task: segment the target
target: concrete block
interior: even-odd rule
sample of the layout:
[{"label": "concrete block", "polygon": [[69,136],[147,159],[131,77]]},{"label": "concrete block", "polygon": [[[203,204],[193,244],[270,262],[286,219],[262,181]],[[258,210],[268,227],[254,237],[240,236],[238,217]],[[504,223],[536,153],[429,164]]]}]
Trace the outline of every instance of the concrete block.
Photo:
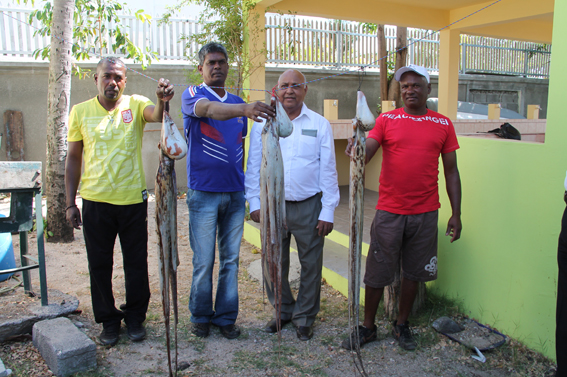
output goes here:
[{"label": "concrete block", "polygon": [[96,368],[96,344],[75,326],[68,318],[62,317],[54,319],[41,321],[34,324],[32,332],[33,345],[39,350],[42,356],[53,373],[60,377],[68,376],[77,372]]}]

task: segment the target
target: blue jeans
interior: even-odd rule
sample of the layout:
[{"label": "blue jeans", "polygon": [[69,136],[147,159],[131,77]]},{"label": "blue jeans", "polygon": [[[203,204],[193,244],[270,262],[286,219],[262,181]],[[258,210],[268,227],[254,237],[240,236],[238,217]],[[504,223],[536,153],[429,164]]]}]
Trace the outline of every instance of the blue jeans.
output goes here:
[{"label": "blue jeans", "polygon": [[[190,320],[194,323],[212,323],[218,326],[225,326],[235,323],[238,313],[238,284],[239,254],[244,225],[245,205],[244,191],[220,193],[200,191],[188,189],[187,198],[187,203],[189,211],[189,228],[190,244],[193,251],[193,273],[189,304],[189,309],[192,315]],[[219,271],[215,302],[213,310],[212,289],[213,268],[215,260],[215,242],[217,238],[218,229]]]}]

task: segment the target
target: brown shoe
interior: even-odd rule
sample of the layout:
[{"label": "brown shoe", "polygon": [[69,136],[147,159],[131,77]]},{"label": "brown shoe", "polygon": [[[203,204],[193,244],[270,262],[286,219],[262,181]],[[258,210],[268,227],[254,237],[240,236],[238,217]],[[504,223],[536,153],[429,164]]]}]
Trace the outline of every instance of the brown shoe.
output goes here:
[{"label": "brown shoe", "polygon": [[240,329],[236,326],[234,324],[230,324],[230,325],[223,326],[219,326],[220,331],[221,335],[228,339],[234,339],[239,337],[241,333]]},{"label": "brown shoe", "polygon": [[344,339],[341,345],[344,349],[349,350],[355,350],[358,342],[360,348],[365,344],[377,340],[377,329],[374,325],[373,329],[369,329],[359,324],[358,329],[357,329],[352,332],[348,338]]},{"label": "brown shoe", "polygon": [[313,336],[313,331],[312,326],[298,326],[296,329],[296,333],[298,338],[303,341],[305,341],[310,340]]},{"label": "brown shoe", "polygon": [[103,325],[103,329],[99,337],[100,343],[104,346],[113,346],[117,344],[119,339],[120,323],[116,323],[118,324]]},{"label": "brown shoe", "polygon": [[[276,319],[272,318],[263,329],[264,332],[269,333],[276,333],[277,331],[277,323]],[[283,329],[284,326],[291,322],[290,318],[287,320],[281,320],[280,323],[280,329]]]},{"label": "brown shoe", "polygon": [[129,322],[127,325],[127,335],[130,340],[134,342],[138,342],[144,340],[146,337],[146,331],[142,323],[136,322]]},{"label": "brown shoe", "polygon": [[209,336],[210,330],[210,323],[193,323],[191,332],[198,337],[203,338],[205,338]]},{"label": "brown shoe", "polygon": [[393,323],[392,333],[393,337],[398,341],[400,346],[404,349],[409,351],[411,350],[415,350],[417,344],[412,334],[411,330],[407,321],[403,324],[398,324],[395,319]]}]

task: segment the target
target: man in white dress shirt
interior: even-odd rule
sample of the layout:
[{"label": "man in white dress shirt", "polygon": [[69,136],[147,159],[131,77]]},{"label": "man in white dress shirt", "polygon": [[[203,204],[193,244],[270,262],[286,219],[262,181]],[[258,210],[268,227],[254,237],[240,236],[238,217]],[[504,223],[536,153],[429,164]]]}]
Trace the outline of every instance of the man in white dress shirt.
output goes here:
[{"label": "man in white dress shirt", "polygon": [[[283,158],[287,230],[282,241],[282,301],[281,328],[293,320],[299,340],[310,340],[313,335],[313,324],[320,307],[320,295],[324,239],[333,230],[334,211],[339,202],[339,191],[337,177],[333,136],[330,124],[325,118],[307,108],[303,101],[308,90],[304,74],[296,70],[287,70],[278,79],[277,95],[294,126],[293,133],[288,137],[279,140]],[[260,222],[260,169],[262,149],[261,134],[264,123],[254,123],[250,138],[250,151],[245,179],[246,198],[249,202],[251,219],[256,222]],[[288,281],[289,257],[291,234],[295,238],[301,265],[300,286],[296,300],[293,298]],[[275,333],[278,327],[274,317],[263,330],[269,333]],[[265,282],[268,299],[274,306],[274,296],[269,284]]]}]

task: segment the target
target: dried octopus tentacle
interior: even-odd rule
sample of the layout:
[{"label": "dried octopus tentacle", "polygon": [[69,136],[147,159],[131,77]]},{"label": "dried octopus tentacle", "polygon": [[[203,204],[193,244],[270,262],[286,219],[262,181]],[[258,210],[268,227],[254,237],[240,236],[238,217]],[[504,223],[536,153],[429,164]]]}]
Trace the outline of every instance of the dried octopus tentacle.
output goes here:
[{"label": "dried octopus tentacle", "polygon": [[350,335],[349,340],[355,343],[350,345],[357,353],[353,357],[354,364],[359,373],[365,376],[367,375],[364,367],[360,350],[360,343],[358,327],[359,319],[361,261],[363,228],[364,188],[364,175],[366,152],[366,132],[374,126],[374,118],[368,107],[363,93],[359,91],[357,97],[357,114],[353,122],[354,131],[353,138],[353,146],[351,151],[349,197],[350,222],[349,233],[349,287],[348,291],[349,321]]},{"label": "dried octopus tentacle", "polygon": [[[156,176],[155,192],[156,208],[156,219],[158,239],[160,284],[165,327],[168,358],[169,376],[176,375],[178,367],[177,332],[178,316],[177,289],[177,267],[179,263],[177,244],[177,192],[176,179],[174,167],[176,159],[183,158],[187,152],[187,146],[168,113],[169,103],[166,101],[163,117],[160,145],[160,153],[158,170]],[[170,320],[171,306],[170,295],[173,302],[175,355],[173,368],[172,363],[170,339]]]},{"label": "dried octopus tentacle", "polygon": [[293,130],[293,126],[281,104],[276,99],[277,116],[268,120],[262,131],[262,159],[260,171],[260,189],[261,210],[260,214],[262,249],[262,271],[268,274],[270,286],[274,295],[274,306],[278,334],[281,341],[282,274],[282,243],[283,233],[286,229],[285,216],[285,199],[283,163],[281,151],[279,144],[279,137],[288,137]]}]

